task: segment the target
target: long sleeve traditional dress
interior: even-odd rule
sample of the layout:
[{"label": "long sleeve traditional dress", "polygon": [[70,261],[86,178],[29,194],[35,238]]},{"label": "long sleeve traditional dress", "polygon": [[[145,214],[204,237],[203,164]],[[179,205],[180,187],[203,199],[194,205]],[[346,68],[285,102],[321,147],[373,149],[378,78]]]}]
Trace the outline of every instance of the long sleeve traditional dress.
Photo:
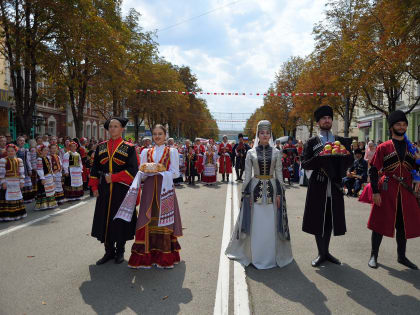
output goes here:
[{"label": "long sleeve traditional dress", "polygon": [[32,167],[31,154],[29,150],[25,148],[20,148],[17,152],[17,157],[21,159],[22,159],[24,168],[24,176],[25,174],[24,186],[22,190],[23,200],[24,198],[24,203],[30,203],[35,200],[34,199],[35,193],[33,188],[32,179]]},{"label": "long sleeve traditional dress", "polygon": [[20,184],[23,184],[25,177],[23,161],[19,158],[11,158],[8,157],[0,159],[0,186],[5,182],[7,186],[6,190],[1,187],[0,194],[0,221],[8,221],[19,220],[27,215],[23,200],[23,196],[21,191]]},{"label": "long sleeve traditional dress", "polygon": [[52,167],[54,181],[55,187],[55,198],[58,204],[60,204],[64,202],[64,193],[62,179],[62,174],[63,170],[62,165],[62,161],[59,155],[57,154],[52,154],[50,158]]},{"label": "long sleeve traditional dress", "polygon": [[166,168],[165,172],[149,176],[145,179],[143,189],[141,193],[140,206],[136,229],[136,235],[128,265],[132,268],[151,268],[153,264],[161,268],[171,268],[180,261],[180,257],[179,252],[181,248],[178,242],[178,237],[182,236],[182,227],[178,203],[172,182],[173,178],[179,177],[179,169],[178,152],[176,149],[167,147],[163,145],[147,149],[142,152],[140,164],[149,163],[160,163]]},{"label": "long sleeve traditional dress", "polygon": [[69,151],[64,154],[63,163],[63,170],[65,175],[64,186],[64,195],[66,199],[70,201],[75,200],[80,200],[83,195],[84,195],[82,174],[83,170],[82,158],[78,152]]},{"label": "long sleeve traditional dress", "polygon": [[217,154],[213,152],[209,151],[205,153],[203,162],[204,166],[204,170],[202,178],[202,182],[206,184],[212,184],[216,183],[217,179]]},{"label": "long sleeve traditional dress", "polygon": [[[245,209],[248,205],[243,205],[236,221],[235,227],[229,244],[226,250],[226,256],[239,262],[245,267],[252,263],[257,269],[266,269],[276,267],[282,267],[288,264],[293,260],[288,227],[284,189],[282,185],[282,173],[281,152],[270,146],[261,145],[248,151],[245,163],[245,177],[243,185],[243,194],[251,196],[243,201],[251,203],[250,212],[248,216]],[[277,208],[276,199],[279,195],[281,199],[281,207]],[[246,230],[249,225],[249,231]]]},{"label": "long sleeve traditional dress", "polygon": [[[37,170],[38,180],[37,187],[36,204],[34,210],[44,210],[56,208],[58,205],[55,199],[55,187],[52,169],[51,162],[48,157],[39,157],[37,160]],[[43,185],[42,183],[43,179],[45,181]]]}]

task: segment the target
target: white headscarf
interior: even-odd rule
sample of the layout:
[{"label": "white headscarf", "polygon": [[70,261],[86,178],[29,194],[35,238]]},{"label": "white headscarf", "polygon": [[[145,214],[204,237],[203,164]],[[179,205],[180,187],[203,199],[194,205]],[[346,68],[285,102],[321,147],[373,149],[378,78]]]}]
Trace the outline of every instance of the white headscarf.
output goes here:
[{"label": "white headscarf", "polygon": [[259,139],[258,135],[259,131],[265,130],[269,130],[270,132],[270,136],[269,145],[270,147],[274,147],[273,136],[271,128],[271,123],[267,120],[260,120],[257,125],[256,136],[254,142],[253,148],[254,148],[258,147],[259,143]]}]

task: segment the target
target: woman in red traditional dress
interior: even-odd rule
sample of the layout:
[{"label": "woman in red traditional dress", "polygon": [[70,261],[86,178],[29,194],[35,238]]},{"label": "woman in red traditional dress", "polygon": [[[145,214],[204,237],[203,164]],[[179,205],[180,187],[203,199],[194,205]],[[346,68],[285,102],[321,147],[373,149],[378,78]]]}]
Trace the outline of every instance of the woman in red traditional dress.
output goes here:
[{"label": "woman in red traditional dress", "polygon": [[[141,173],[142,177],[145,178],[141,194],[140,206],[136,229],[135,241],[132,247],[131,256],[128,263],[129,268],[150,268],[154,265],[160,268],[173,268],[175,264],[180,263],[180,257],[179,252],[181,248],[178,242],[178,237],[182,236],[182,227],[178,204],[173,183],[173,179],[179,177],[179,155],[176,149],[165,146],[166,130],[162,125],[156,125],[153,129],[153,140],[155,144],[153,147],[143,150],[141,156],[140,165],[147,163],[152,163],[161,164],[166,171],[157,173]],[[135,185],[138,190],[140,184],[133,182],[130,191]]]}]

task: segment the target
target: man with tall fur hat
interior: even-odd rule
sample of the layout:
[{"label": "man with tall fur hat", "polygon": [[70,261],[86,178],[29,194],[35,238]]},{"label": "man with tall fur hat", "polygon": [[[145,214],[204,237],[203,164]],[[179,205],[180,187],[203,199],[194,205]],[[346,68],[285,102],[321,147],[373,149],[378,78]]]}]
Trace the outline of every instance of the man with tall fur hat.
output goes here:
[{"label": "man with tall fur hat", "polygon": [[234,164],[237,177],[236,181],[243,181],[242,177],[245,169],[245,160],[247,153],[250,149],[249,145],[244,142],[244,137],[242,133],[238,133],[238,143],[234,145],[232,152],[233,152],[234,159],[235,163]]},{"label": "man with tall fur hat", "polygon": [[134,145],[122,139],[123,132],[128,120],[124,118],[114,117],[107,120],[104,125],[104,128],[109,131],[110,139],[99,144],[96,149],[93,163],[90,175],[89,185],[92,189],[94,197],[97,197],[91,235],[97,238],[100,242],[105,244],[105,255],[95,264],[100,265],[114,258],[116,263],[122,263],[124,260],[125,242],[134,238],[137,218],[135,211],[130,222],[127,222],[120,219],[113,220],[123,201],[138,170],[138,166],[139,162]]},{"label": "man with tall fur hat", "polygon": [[[333,119],[333,109],[328,105],[319,107],[319,108],[313,113],[320,129],[320,134],[309,139],[305,146],[303,155],[302,168],[306,170],[309,177],[309,183],[306,200],[302,231],[315,235],[318,251],[318,256],[311,263],[313,267],[317,267],[327,261],[336,264],[342,264],[339,260],[331,255],[329,251],[329,245],[332,232],[335,236],[344,235],[346,231],[345,215],[343,194],[341,186],[341,180],[345,176],[345,172],[352,164],[354,159],[352,154],[344,156],[336,157],[334,161],[330,161],[319,155],[327,143],[338,141],[350,151],[351,139],[334,136],[331,131]],[[331,165],[336,165],[332,169]]]},{"label": "man with tall fur hat", "polygon": [[[378,268],[377,262],[379,249],[383,236],[393,237],[396,236],[398,259],[399,263],[412,269],[419,269],[416,265],[406,258],[406,247],[407,239],[420,236],[420,208],[413,190],[413,185],[412,170],[419,170],[416,161],[416,157],[408,150],[409,142],[404,136],[408,127],[408,121],[404,112],[398,110],[391,113],[388,118],[389,129],[392,138],[378,146],[371,162],[371,167],[369,171],[373,196],[373,204],[368,224],[368,228],[372,230],[371,245],[372,245],[371,256],[368,265],[372,268]],[[415,190],[419,191],[419,183],[417,183]],[[381,176],[378,175],[381,170]]]}]

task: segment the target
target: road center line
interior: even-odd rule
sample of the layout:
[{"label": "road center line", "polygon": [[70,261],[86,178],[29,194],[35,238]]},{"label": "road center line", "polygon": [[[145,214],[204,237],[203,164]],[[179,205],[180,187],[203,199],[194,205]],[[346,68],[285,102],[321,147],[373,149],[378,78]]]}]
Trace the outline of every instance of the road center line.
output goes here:
[{"label": "road center line", "polygon": [[215,303],[214,310],[214,315],[228,315],[229,307],[229,280],[230,282],[229,273],[230,261],[225,254],[225,250],[230,240],[231,228],[232,202],[232,178],[228,184],[226,198],[226,202],[224,222],[220,255],[218,277],[217,283]]},{"label": "road center line", "polygon": [[[244,267],[238,262],[234,261],[234,275],[233,279],[234,291],[234,314],[241,315],[249,315],[250,313],[249,302],[248,289],[246,281],[246,276]],[[238,216],[240,211],[238,201],[238,184],[236,181],[233,185],[233,209],[234,221]]]},{"label": "road center line", "polygon": [[68,211],[75,208],[83,205],[87,203],[87,201],[83,201],[71,206],[67,208],[56,210],[49,214],[44,216],[22,224],[5,230],[5,231],[0,232],[0,237],[24,228],[33,224],[47,219],[51,217]]}]

